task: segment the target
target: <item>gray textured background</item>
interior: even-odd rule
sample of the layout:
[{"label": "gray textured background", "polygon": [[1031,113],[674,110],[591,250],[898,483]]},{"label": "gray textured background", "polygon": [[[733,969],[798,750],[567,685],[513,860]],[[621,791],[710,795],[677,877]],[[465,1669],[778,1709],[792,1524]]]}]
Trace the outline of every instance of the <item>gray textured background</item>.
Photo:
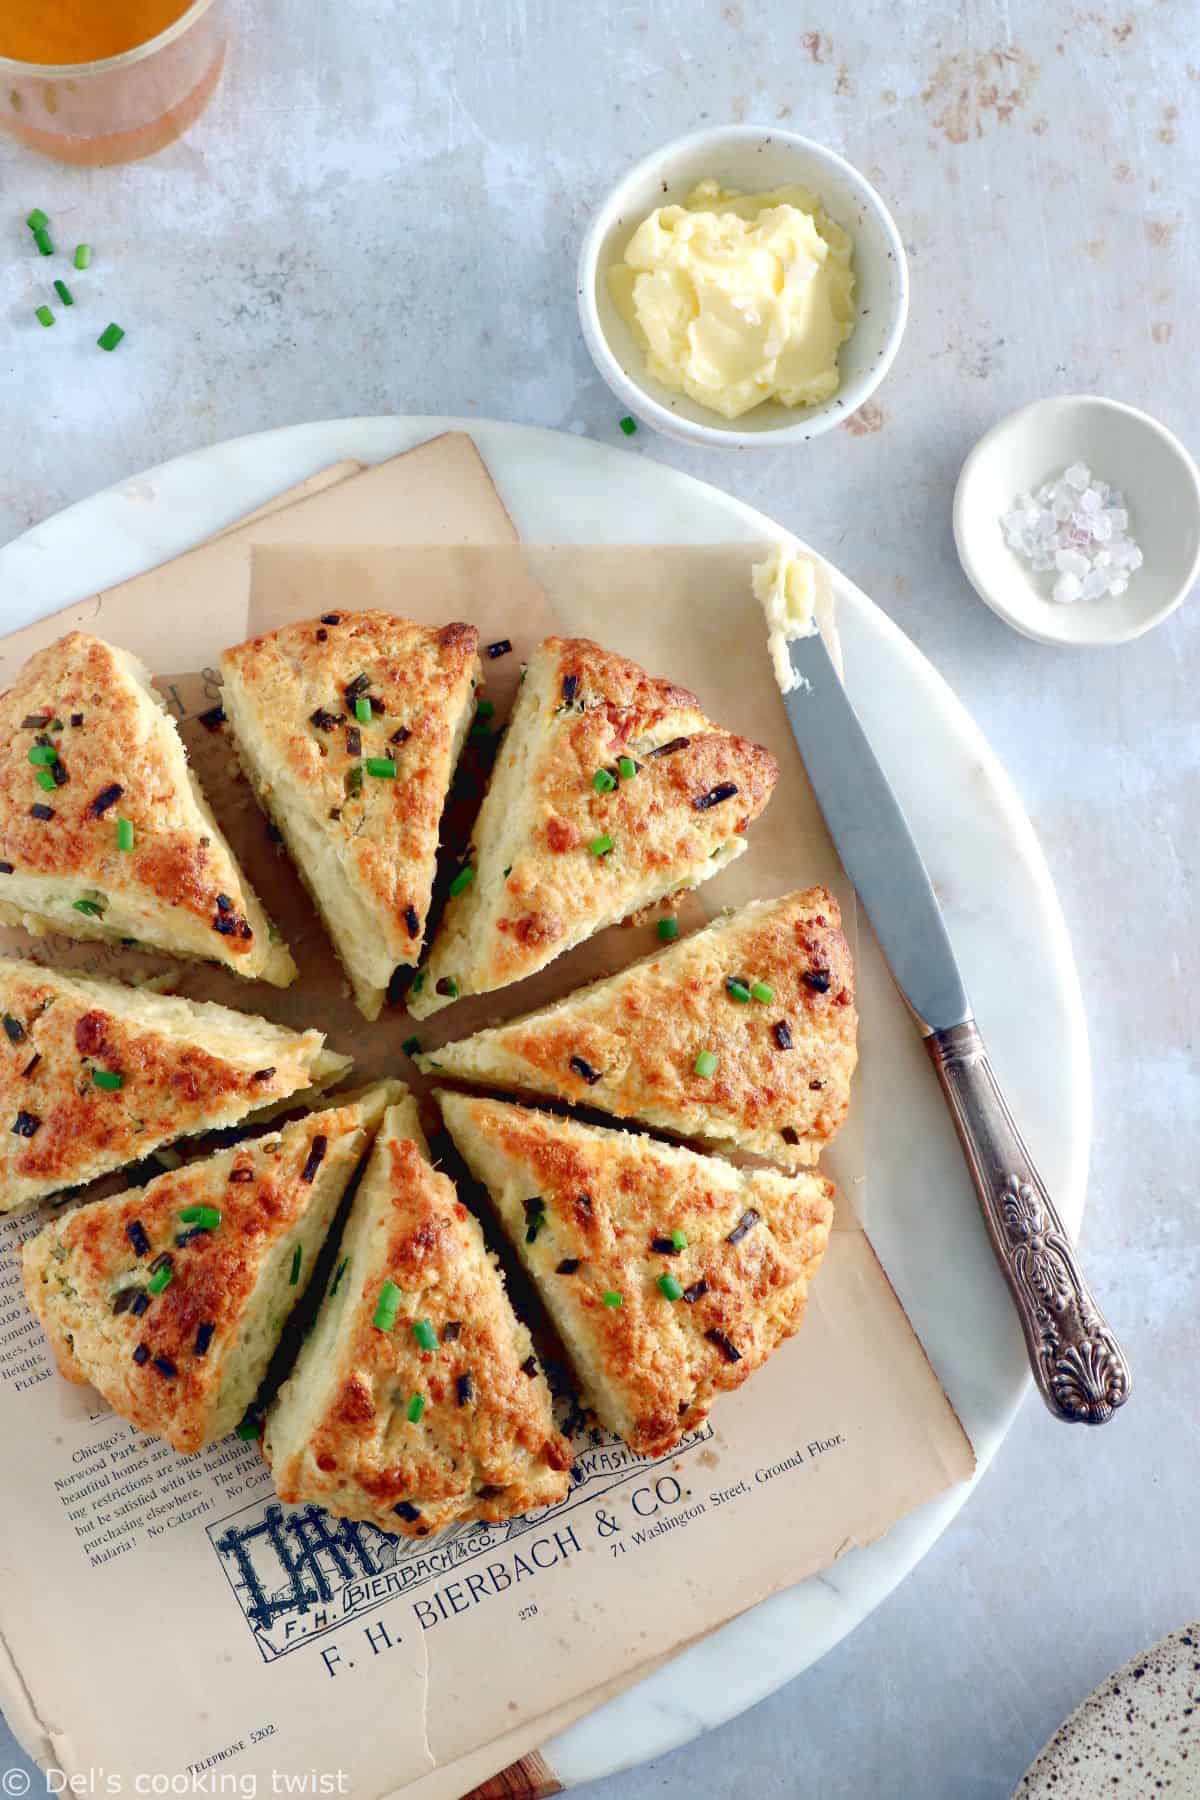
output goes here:
[{"label": "gray textured background", "polygon": [[[966,449],[1000,414],[1044,392],[1101,391],[1151,410],[1187,439],[1197,440],[1200,295],[1195,221],[1200,52],[1191,0],[1087,8],[1029,0],[964,5],[672,0],[588,8],[561,0],[232,0],[234,47],[217,101],[188,139],[138,168],[75,174],[0,144],[1,541],[102,485],[205,442],[312,417],[393,411],[499,416],[618,440],[618,408],[594,374],[576,330],[572,264],[588,208],[631,159],[704,120],[781,122],[840,148],[893,204],[912,262],[913,316],[897,364],[875,403],[837,432],[791,453],[690,453],[642,432],[631,449],[730,488],[818,546],[891,613],[951,681],[1011,771],[1044,845],[1076,945],[1095,1062],[1096,1130],[1085,1256],[1136,1367],[1137,1397],[1103,1434],[1063,1430],[1030,1402],[978,1494],[910,1580],[826,1661],[750,1714],[663,1761],[587,1790],[590,1800],[819,1794],[823,1800],[1000,1800],[1060,1718],[1113,1664],[1200,1610],[1196,1149],[1194,848],[1198,815],[1195,683],[1200,627],[1194,604],[1136,645],[1083,656],[1023,642],[979,606],[957,569],[949,528],[951,489]],[[39,332],[23,216],[33,203],[102,249],[91,280],[130,337],[113,358]]]}]

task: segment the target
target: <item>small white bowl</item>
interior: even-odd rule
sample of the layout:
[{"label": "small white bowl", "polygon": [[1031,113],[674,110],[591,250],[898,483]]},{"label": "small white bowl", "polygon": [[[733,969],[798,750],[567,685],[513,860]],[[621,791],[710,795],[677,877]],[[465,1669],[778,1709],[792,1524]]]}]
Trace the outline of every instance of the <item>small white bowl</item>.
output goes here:
[{"label": "small white bowl", "polygon": [[[1032,403],[1001,420],[976,444],[963,465],[954,496],[953,527],[960,563],[980,598],[1018,632],[1041,643],[1079,647],[1100,647],[1127,642],[1143,634],[1179,606],[1200,573],[1200,475],[1190,454],[1173,434],[1147,414],[1103,396],[1052,397]],[[1123,492],[1129,514],[1129,534],[1139,543],[1145,559],[1123,595],[1066,604],[1055,603],[1041,585],[1046,581],[1006,546],[1000,520],[1021,492],[1035,489],[1077,461],[1086,464],[1096,478]]]},{"label": "small white bowl", "polygon": [[[859,172],[834,152],[796,134],[755,126],[729,126],[697,132],[670,142],[638,163],[599,205],[584,237],[578,267],[578,304],[584,338],[599,371],[620,402],[643,421],[678,439],[718,447],[770,447],[806,441],[840,423],[865,403],[887,373],[903,335],[908,311],[908,266],[896,226],[878,193]],[[650,378],[643,353],[611,300],[606,271],[620,261],[634,231],[656,206],[679,203],[706,177],[748,194],[795,183],[812,189],[854,242],[856,326],[839,353],[842,382],[836,397],[813,407],[791,408],[767,401],[732,422]]]}]

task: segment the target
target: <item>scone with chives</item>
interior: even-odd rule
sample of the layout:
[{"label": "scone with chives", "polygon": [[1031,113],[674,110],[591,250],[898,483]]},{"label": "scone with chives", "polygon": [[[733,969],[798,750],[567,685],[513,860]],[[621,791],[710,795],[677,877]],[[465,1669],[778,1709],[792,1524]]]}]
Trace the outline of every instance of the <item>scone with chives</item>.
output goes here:
[{"label": "scone with chives", "polygon": [[241,871],[189,766],[182,740],[139,659],[96,638],[76,630],[34,655],[0,699],[0,920],[41,935],[48,931],[151,948],[177,956],[215,961],[240,975],[287,987],[297,975],[294,964]]},{"label": "scone with chives", "polygon": [[853,968],[836,900],[826,889],[815,888],[749,905],[682,940],[663,942],[655,954],[552,1005],[417,1058],[419,1066],[479,1084],[545,1095],[593,1107],[714,1148],[759,1155],[790,1170],[812,1165],[844,1121],[857,1055]]},{"label": "scone with chives", "polygon": [[145,1187],[77,1208],[22,1245],[25,1296],[46,1332],[63,1376],[95,1387],[119,1415],[184,1452],[193,1452],[233,1431],[256,1394],[293,1308],[307,1287],[340,1201],[399,1086],[385,1081],[266,1135],[163,1175]]},{"label": "scone with chives", "polygon": [[443,808],[458,756],[471,724],[480,677],[477,630],[467,624],[421,625],[382,610],[331,613],[266,633],[222,654],[223,701],[242,763],[260,801],[281,833],[350,979],[357,1004],[369,1020],[380,1015],[395,968],[418,963],[428,918]]},{"label": "scone with chives", "polygon": [[187,1136],[228,1128],[294,1097],[302,1101],[345,1078],[352,1060],[328,1050],[320,1031],[297,1032],[220,1005],[173,996],[15,959],[0,959],[0,1212],[15,1211],[64,1188],[86,1184]]},{"label": "scone with chives", "polygon": [[710,722],[692,694],[585,639],[548,638],[532,655],[474,832],[474,847],[455,882],[426,967],[412,980],[408,1010],[423,1018],[461,995],[489,992],[525,978],[603,928],[678,890],[698,886],[745,851],[747,827],[767,805],[779,770],[771,752]]},{"label": "scone with chives", "polygon": [[534,1281],[575,1368],[583,1398],[601,1422],[639,1454],[663,1455],[704,1420],[719,1393],[739,1387],[802,1322],[809,1286],[826,1250],[833,1214],[833,1185],[815,1172],[746,1171],[689,1150],[500,1102],[439,1090],[437,1097],[451,1135],[491,1202]]},{"label": "scone with chives", "polygon": [[478,1222],[458,1198],[451,1181],[432,1167],[411,1097],[389,1109],[349,1215],[319,1318],[267,1417],[263,1445],[280,1497],[290,1503],[313,1502],[338,1515],[371,1522],[386,1531],[421,1537],[462,1520],[501,1520],[560,1501],[568,1491],[571,1450],[552,1424],[550,1391],[535,1357],[528,1331],[513,1313],[498,1266],[486,1248]]}]

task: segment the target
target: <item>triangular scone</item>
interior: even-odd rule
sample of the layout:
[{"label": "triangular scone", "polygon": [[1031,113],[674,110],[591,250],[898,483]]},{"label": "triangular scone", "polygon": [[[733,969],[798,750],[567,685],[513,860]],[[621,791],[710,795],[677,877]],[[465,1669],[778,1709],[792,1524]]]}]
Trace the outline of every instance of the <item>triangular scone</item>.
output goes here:
[{"label": "triangular scone", "polygon": [[399,1086],[384,1082],[362,1091],[357,1098],[305,1116],[272,1133],[159,1177],[145,1187],[77,1208],[23,1244],[24,1288],[66,1379],[93,1385],[118,1414],[184,1452],[196,1451],[234,1429],[257,1391],[293,1306],[304,1293],[339,1202]]},{"label": "triangular scone", "polygon": [[553,1425],[550,1392],[476,1219],[458,1199],[451,1181],[431,1167],[412,1098],[389,1109],[346,1223],[323,1308],[267,1418],[263,1445],[280,1497],[290,1503],[313,1502],[338,1515],[371,1522],[386,1531],[421,1537],[461,1520],[503,1520],[561,1500],[567,1495],[571,1450]]},{"label": "triangular scone", "polygon": [[746,848],[745,829],[766,805],[779,772],[771,752],[710,723],[691,694],[584,639],[549,638],[538,647],[530,661],[475,829],[470,878],[450,900],[426,968],[415,977],[407,1000],[411,1013],[424,1018],[460,994],[487,992],[521,980],[603,928],[678,889],[693,887],[717,873]]},{"label": "triangular scone", "polygon": [[244,768],[260,800],[282,834],[352,983],[357,1004],[368,1019],[379,1016],[395,967],[418,962],[428,917],[443,806],[458,756],[472,719],[480,669],[476,628],[459,622],[440,627],[417,624],[382,610],[332,613],[257,637],[223,654],[224,702]]},{"label": "triangular scone", "polygon": [[531,1274],[573,1362],[583,1397],[603,1423],[639,1454],[664,1454],[705,1418],[718,1392],[737,1387],[800,1325],[810,1281],[824,1254],[832,1219],[834,1186],[814,1172],[745,1171],[689,1150],[495,1101],[438,1090],[437,1096],[450,1132],[475,1176],[487,1186],[494,1208]]},{"label": "triangular scone", "polygon": [[421,1066],[483,1084],[542,1094],[586,1105],[719,1149],[757,1154],[792,1170],[812,1165],[844,1119],[857,1055],[853,970],[837,903],[825,889],[815,888],[773,901],[756,902],[615,975],[592,984],[556,1004],[417,1058]]},{"label": "triangular scone", "polygon": [[61,1189],[77,1186],[145,1157],[179,1138],[225,1128],[291,1097],[331,1086],[350,1072],[351,1059],[326,1050],[322,1032],[300,1033],[214,1003],[199,1002],[69,972],[55,972],[15,958],[0,960],[0,1212],[14,1211]]},{"label": "triangular scone", "polygon": [[287,987],[297,970],[242,873],[189,767],[182,740],[137,657],[82,632],[73,632],[33,656],[0,700],[0,919],[40,935],[51,929],[73,937],[137,943],[175,955],[215,960],[239,974]]}]

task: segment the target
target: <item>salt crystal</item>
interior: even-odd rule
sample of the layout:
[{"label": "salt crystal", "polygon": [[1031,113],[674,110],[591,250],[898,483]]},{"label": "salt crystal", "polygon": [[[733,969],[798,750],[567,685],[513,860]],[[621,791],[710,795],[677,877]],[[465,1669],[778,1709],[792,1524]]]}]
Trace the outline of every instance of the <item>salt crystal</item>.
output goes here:
[{"label": "salt crystal", "polygon": [[1103,571],[1094,569],[1083,578],[1081,594],[1081,598],[1086,599],[1098,598],[1108,592],[1109,576]]},{"label": "salt crystal", "polygon": [[1082,511],[1086,514],[1097,512],[1101,505],[1101,495],[1094,486],[1089,486],[1081,493],[1079,505]]},{"label": "salt crystal", "polygon": [[1087,487],[1091,478],[1090,470],[1083,464],[1078,463],[1069,467],[1061,478],[1078,491]]},{"label": "salt crystal", "polygon": [[1123,533],[1128,526],[1129,518],[1127,511],[1120,507],[1111,506],[1106,514],[1113,531],[1117,533]]},{"label": "salt crystal", "polygon": [[1078,577],[1072,573],[1061,573],[1055,582],[1052,593],[1054,601],[1065,604],[1074,602],[1080,598],[1082,593],[1082,586]]},{"label": "salt crystal", "polygon": [[1077,550],[1064,547],[1056,551],[1055,564],[1060,571],[1072,574],[1081,578],[1088,573],[1090,565],[1088,559]]},{"label": "salt crystal", "polygon": [[1113,528],[1110,516],[1103,510],[1094,515],[1091,528],[1093,537],[1100,542],[1106,542],[1112,537]]},{"label": "salt crystal", "polygon": [[1110,580],[1109,587],[1109,594],[1117,598],[1128,590],[1128,579],[1123,576],[1116,576]]},{"label": "salt crystal", "polygon": [[1054,577],[1042,590],[1062,604],[1126,591],[1131,573],[1143,563],[1142,551],[1128,535],[1129,517],[1122,494],[1098,478],[1080,461],[1032,492],[1022,491],[999,521],[1008,547],[1030,565],[1035,574]]}]

